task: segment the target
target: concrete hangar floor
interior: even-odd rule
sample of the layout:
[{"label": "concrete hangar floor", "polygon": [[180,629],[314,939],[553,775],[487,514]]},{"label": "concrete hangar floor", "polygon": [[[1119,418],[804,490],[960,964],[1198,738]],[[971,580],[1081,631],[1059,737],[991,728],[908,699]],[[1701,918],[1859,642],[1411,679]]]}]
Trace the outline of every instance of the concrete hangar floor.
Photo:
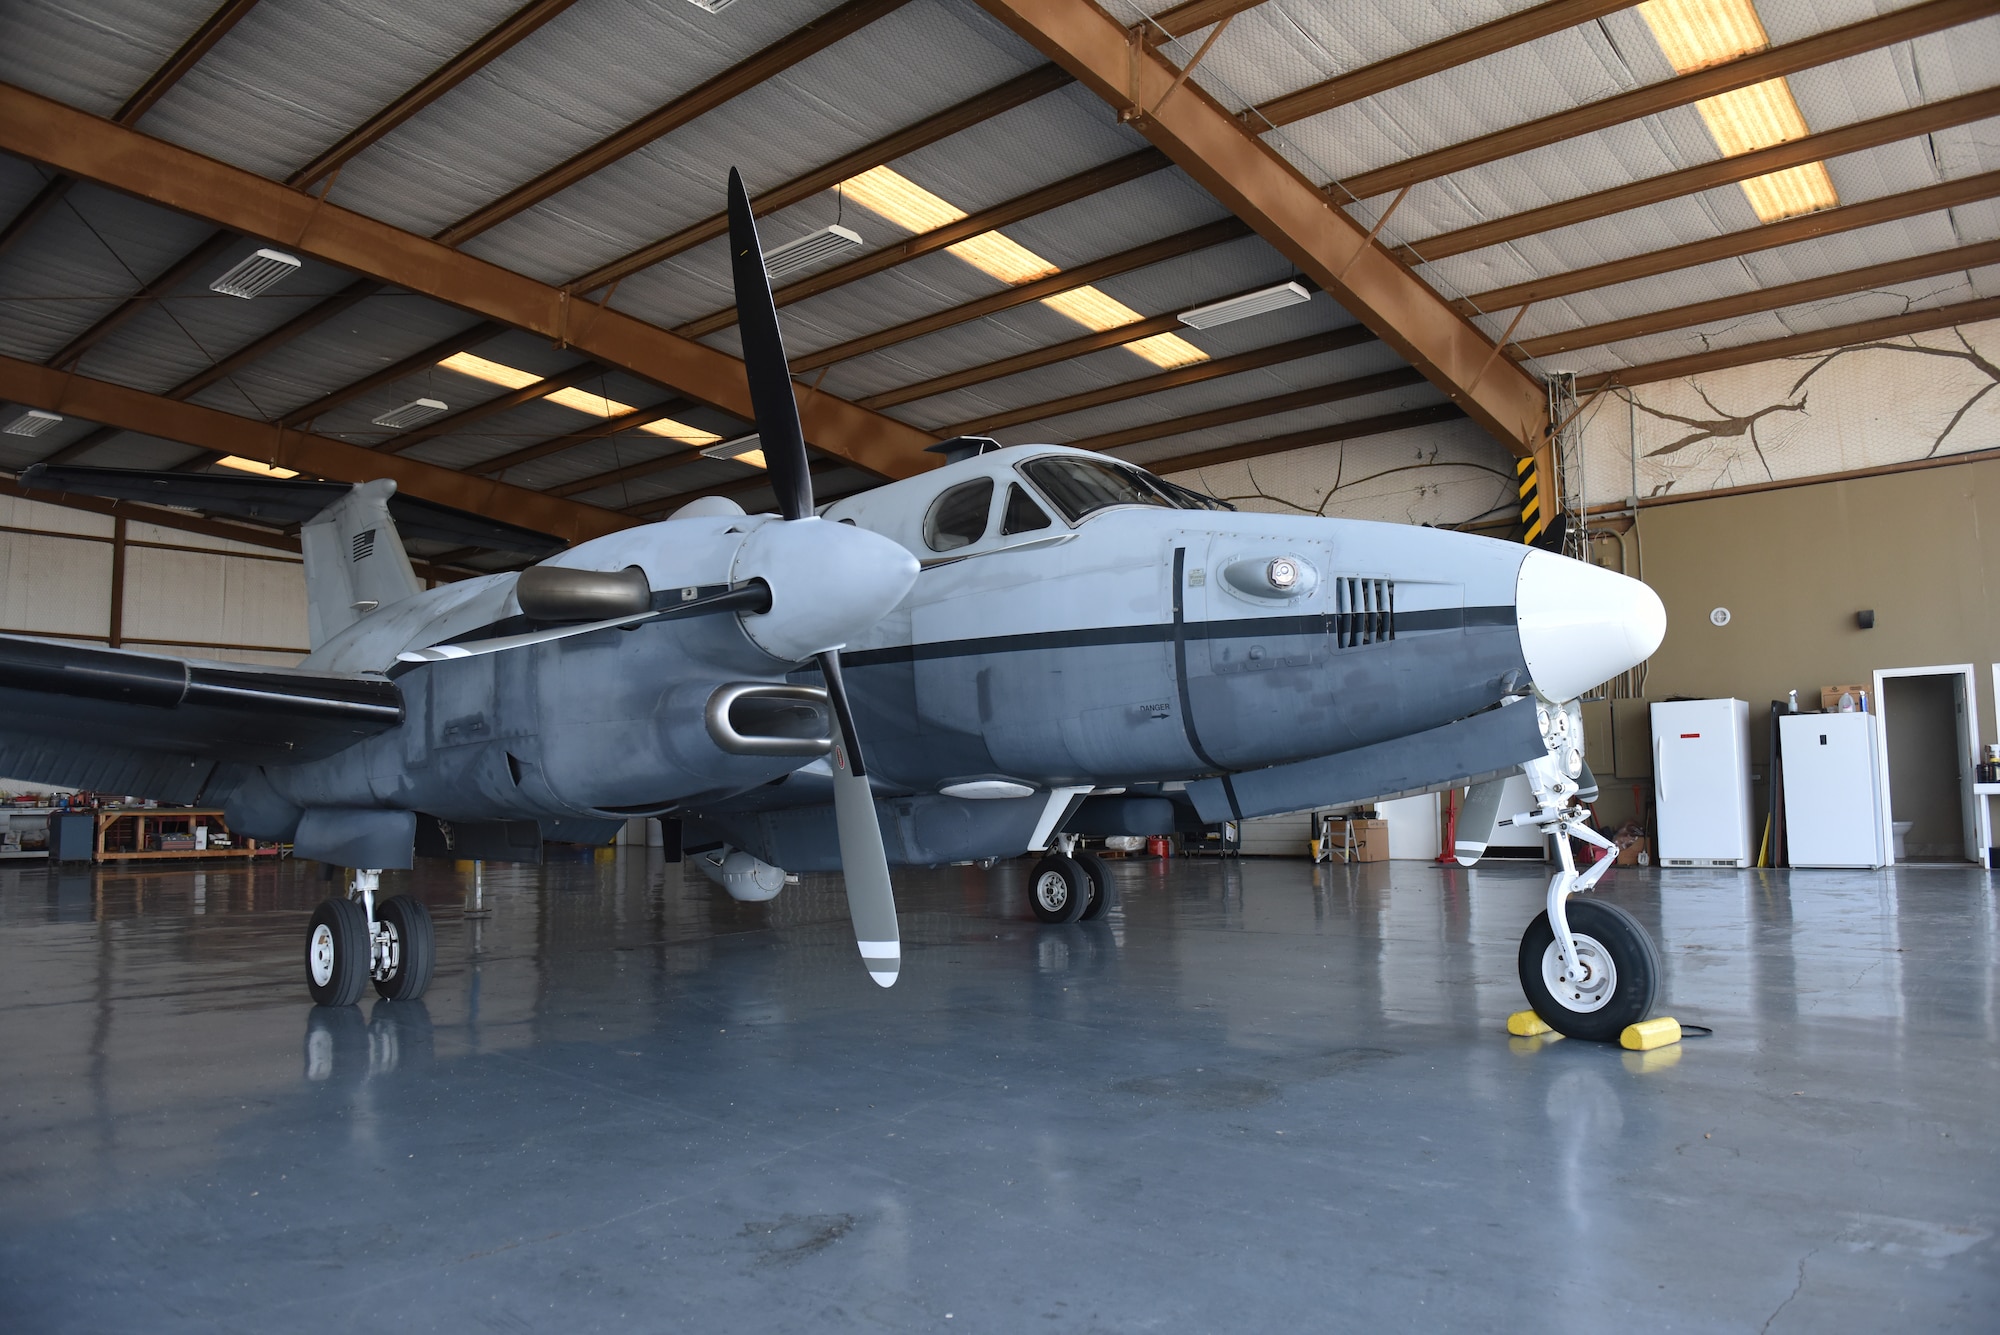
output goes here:
[{"label": "concrete hangar floor", "polygon": [[1978,872],[1616,873],[1606,891],[1656,931],[1666,964],[1663,1009],[1716,1032],[1655,1053],[1505,1036],[1501,1021],[1520,1005],[1515,943],[1544,893],[1541,868],[1197,860],[1113,863],[1118,900],[1100,922],[1041,928],[1026,913],[1025,863],[898,874],[909,954],[900,984],[881,992],[857,963],[837,880],[810,876],[768,905],[739,905],[652,850],[615,859],[406,873],[439,919],[440,973],[426,1001],[317,1011],[298,982],[301,926],[325,889],[313,864],[198,871],[8,869],[0,875],[0,1328],[11,1331],[594,1330],[1985,1330],[1999,1310],[2000,909]]}]

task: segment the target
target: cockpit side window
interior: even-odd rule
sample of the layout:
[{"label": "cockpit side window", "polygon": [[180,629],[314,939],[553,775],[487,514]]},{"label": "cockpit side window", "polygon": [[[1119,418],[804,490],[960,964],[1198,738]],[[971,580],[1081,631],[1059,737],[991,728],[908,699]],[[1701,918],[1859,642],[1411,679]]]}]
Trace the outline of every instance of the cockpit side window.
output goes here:
[{"label": "cockpit side window", "polygon": [[1148,484],[1142,473],[1104,461],[1067,456],[1056,456],[1030,460],[1019,467],[1072,524],[1101,509],[1123,505],[1139,505],[1179,509],[1163,492]]},{"label": "cockpit side window", "polygon": [[1047,513],[1017,484],[1009,484],[1001,531],[1002,537],[1049,528],[1053,522]]},{"label": "cockpit side window", "polygon": [[985,534],[994,491],[994,481],[990,477],[973,480],[947,490],[933,504],[925,522],[924,539],[932,550],[946,552],[967,546],[979,540]]}]

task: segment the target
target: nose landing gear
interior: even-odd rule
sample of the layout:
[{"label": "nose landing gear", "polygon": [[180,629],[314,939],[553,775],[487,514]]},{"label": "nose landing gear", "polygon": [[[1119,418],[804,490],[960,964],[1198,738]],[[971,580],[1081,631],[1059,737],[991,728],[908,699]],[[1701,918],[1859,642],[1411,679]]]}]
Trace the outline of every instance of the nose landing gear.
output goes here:
[{"label": "nose landing gear", "polygon": [[335,1007],[357,1004],[370,978],[380,996],[391,1001],[416,1000],[431,982],[435,961],[434,925],[426,907],[411,895],[392,896],[377,908],[373,899],[381,878],[379,869],[356,869],[348,897],[329,899],[316,908],[309,925],[306,952],[308,990],[317,1005]]},{"label": "nose landing gear", "polygon": [[[1566,1037],[1615,1042],[1625,1027],[1648,1017],[1655,1002],[1661,969],[1656,946],[1644,928],[1625,910],[1595,901],[1567,904],[1570,894],[1588,892],[1613,864],[1613,844],[1588,826],[1584,809],[1575,801],[1580,787],[1557,754],[1522,765],[1538,802],[1535,810],[1513,818],[1514,825],[1533,824],[1553,835],[1560,867],[1550,880],[1545,911],[1530,924],[1522,940],[1517,961],[1519,977],[1530,1004],[1545,1023]],[[1571,837],[1605,850],[1607,855],[1579,875],[1570,849]]]}]

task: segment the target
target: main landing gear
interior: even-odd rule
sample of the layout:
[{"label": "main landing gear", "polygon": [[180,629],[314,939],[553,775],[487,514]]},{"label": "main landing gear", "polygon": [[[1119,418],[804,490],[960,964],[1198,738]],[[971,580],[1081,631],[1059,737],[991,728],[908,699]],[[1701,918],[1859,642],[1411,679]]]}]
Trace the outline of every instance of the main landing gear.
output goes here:
[{"label": "main landing gear", "polygon": [[380,870],[356,869],[348,897],[329,899],[316,908],[309,925],[306,947],[307,983],[314,1001],[321,1006],[343,1007],[357,1003],[371,978],[380,997],[393,1001],[418,999],[430,983],[435,963],[434,927],[427,908],[411,895],[396,895],[376,906],[375,893],[379,888]]},{"label": "main landing gear", "polygon": [[1096,919],[1103,911],[1109,899],[1109,873],[1101,858],[1080,848],[1076,835],[1058,835],[1056,839],[1057,849],[1040,859],[1031,872],[1031,900],[1036,920],[1046,924],[1065,924]]},{"label": "main landing gear", "polygon": [[[1513,825],[1533,824],[1553,835],[1560,866],[1549,885],[1546,909],[1529,925],[1520,945],[1517,964],[1521,984],[1534,1011],[1552,1028],[1567,1037],[1615,1042],[1625,1027],[1648,1017],[1656,1000],[1661,968],[1656,946],[1644,928],[1621,908],[1594,901],[1566,904],[1569,894],[1589,891],[1613,864],[1614,845],[1589,827],[1578,799],[1579,782],[1566,763],[1571,748],[1552,746],[1555,753],[1523,765],[1538,803],[1534,811],[1513,818]],[[1573,837],[1608,853],[1579,875],[1569,841]],[[1582,773],[1580,755],[1573,768]]]}]

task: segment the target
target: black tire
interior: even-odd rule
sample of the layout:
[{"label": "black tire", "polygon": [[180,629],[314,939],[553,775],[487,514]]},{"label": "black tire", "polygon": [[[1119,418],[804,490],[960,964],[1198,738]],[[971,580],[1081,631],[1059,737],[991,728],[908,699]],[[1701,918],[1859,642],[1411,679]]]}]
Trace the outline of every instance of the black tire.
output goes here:
[{"label": "black tire", "polygon": [[342,898],[326,900],[315,910],[310,921],[306,949],[306,974],[309,991],[317,1005],[337,1007],[352,1006],[359,1000],[369,980],[369,947],[367,917],[361,903]]},{"label": "black tire", "polygon": [[1089,921],[1098,918],[1109,904],[1111,889],[1108,868],[1103,859],[1095,854],[1080,849],[1071,856],[1083,868],[1090,887],[1089,902],[1080,916],[1080,921]]},{"label": "black tire", "polygon": [[414,1001],[421,997],[432,979],[435,961],[434,927],[427,908],[411,895],[396,895],[377,905],[377,918],[391,940],[391,969],[374,980],[378,994],[388,1001]]},{"label": "black tire", "polygon": [[[1657,947],[1642,925],[1624,910],[1602,902],[1572,898],[1565,905],[1571,934],[1578,939],[1579,954],[1594,950],[1610,961],[1613,975],[1606,993],[1596,998],[1569,991],[1567,1000],[1551,988],[1544,962],[1553,962],[1555,936],[1546,911],[1536,917],[1523,935],[1517,961],[1520,981],[1534,1011],[1556,1031],[1568,1037],[1603,1042],[1616,1041],[1625,1027],[1649,1017],[1656,1000],[1661,970]],[[1579,1001],[1595,1009],[1577,1009]]]},{"label": "black tire", "polygon": [[1090,898],[1089,877],[1076,859],[1052,852],[1037,862],[1030,876],[1030,898],[1035,917],[1042,923],[1056,925],[1071,924],[1079,920],[1088,907]]}]

